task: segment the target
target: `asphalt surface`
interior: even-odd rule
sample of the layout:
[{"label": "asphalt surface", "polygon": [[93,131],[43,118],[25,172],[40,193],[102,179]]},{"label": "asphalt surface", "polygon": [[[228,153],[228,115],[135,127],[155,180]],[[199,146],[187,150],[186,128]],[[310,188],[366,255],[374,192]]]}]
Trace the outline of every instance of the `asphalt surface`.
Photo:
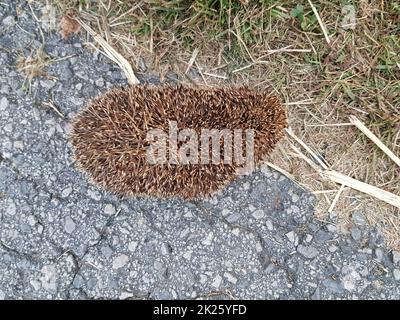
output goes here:
[{"label": "asphalt surface", "polygon": [[[324,221],[318,221],[313,217],[314,197],[282,175],[264,166],[249,176],[240,177],[213,198],[200,201],[167,200],[147,198],[123,199],[90,185],[82,174],[75,169],[67,138],[70,120],[89,99],[112,87],[127,84],[119,68],[100,54],[87,50],[78,34],[63,41],[56,30],[52,30],[40,7],[33,5],[34,16],[26,1],[4,1],[0,2],[0,299],[86,299],[90,298],[135,299],[217,299],[396,299],[400,298],[400,253],[386,249],[379,231],[367,225],[362,211],[354,214],[347,230],[337,230],[337,214],[333,213]],[[41,46],[49,58],[45,75],[33,78],[31,86],[17,66],[20,57],[29,57]],[[153,83],[157,79],[147,73],[140,78]],[[57,111],[47,105],[51,100]]]}]

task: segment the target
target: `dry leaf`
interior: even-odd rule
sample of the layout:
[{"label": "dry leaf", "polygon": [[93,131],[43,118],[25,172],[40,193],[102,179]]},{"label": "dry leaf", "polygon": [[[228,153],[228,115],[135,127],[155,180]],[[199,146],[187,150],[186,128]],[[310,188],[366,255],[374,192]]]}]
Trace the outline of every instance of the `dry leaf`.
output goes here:
[{"label": "dry leaf", "polygon": [[72,33],[76,33],[79,32],[80,28],[80,24],[73,18],[68,13],[62,17],[60,21],[60,33],[63,39],[65,39],[69,37]]}]

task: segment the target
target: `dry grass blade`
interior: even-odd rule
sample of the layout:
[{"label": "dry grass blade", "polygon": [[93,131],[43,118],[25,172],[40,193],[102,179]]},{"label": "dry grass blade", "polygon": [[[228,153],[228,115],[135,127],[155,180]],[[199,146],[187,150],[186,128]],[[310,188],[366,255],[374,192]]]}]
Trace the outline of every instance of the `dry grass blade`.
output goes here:
[{"label": "dry grass blade", "polygon": [[383,152],[399,166],[400,166],[400,158],[395,155],[387,146],[383,144],[381,140],[364,125],[358,118],[354,116],[349,116],[350,120],[352,124],[353,124],[361,131],[379,147]]},{"label": "dry grass blade", "polygon": [[311,49],[297,49],[289,48],[292,46],[287,46],[287,47],[276,49],[267,50],[267,54],[269,55],[277,53],[306,53],[311,52]]},{"label": "dry grass blade", "polygon": [[330,206],[328,210],[328,211],[330,214],[333,210],[340,197],[340,196],[342,193],[345,187],[346,186],[342,185],[341,186]]},{"label": "dry grass blade", "polygon": [[[398,208],[400,208],[400,197],[394,194],[379,188],[371,185],[352,178],[336,171],[330,170],[325,166],[323,161],[312,151],[310,147],[294,134],[291,129],[286,129],[286,132],[300,144],[314,159],[319,160],[318,163],[322,166],[322,170],[314,164],[314,162],[294,146],[292,144],[291,146],[296,153],[313,168],[324,178],[326,179],[342,185],[341,190],[343,186],[346,186],[369,195],[385,202]],[[334,198],[333,204],[337,204],[336,203],[341,192],[340,189],[338,195]]]},{"label": "dry grass blade", "polygon": [[189,73],[188,72],[193,65],[193,63],[194,63],[197,56],[199,52],[199,49],[197,48],[195,48],[190,59],[188,63],[187,69],[186,69],[185,73]]},{"label": "dry grass blade", "polygon": [[374,197],[398,208],[400,208],[400,196],[394,194],[384,190],[371,185],[352,178],[336,171],[330,170],[326,170],[321,173],[328,179],[342,185],[347,186],[351,188],[359,191]]},{"label": "dry grass blade", "polygon": [[64,119],[65,118],[64,113],[63,115],[57,107],[56,107],[52,101],[48,101],[50,102],[43,102],[42,104],[45,106],[47,106],[54,110],[60,117]]},{"label": "dry grass blade", "polygon": [[136,85],[140,83],[133,71],[132,67],[128,61],[124,57],[108,44],[106,40],[104,39],[98,34],[88,25],[79,19],[76,19],[79,23],[94,39],[104,50],[108,57],[113,61],[118,64],[125,74],[127,78],[130,85]]},{"label": "dry grass blade", "polygon": [[308,152],[321,167],[326,170],[328,167],[324,161],[323,161],[321,156],[318,155],[308,146],[299,138],[295,135],[291,128],[288,128],[284,130]]},{"label": "dry grass blade", "polygon": [[321,28],[327,43],[328,43],[328,46],[331,42],[331,41],[326,28],[318,12],[313,4],[310,0],[308,0],[309,3],[314,13]]}]

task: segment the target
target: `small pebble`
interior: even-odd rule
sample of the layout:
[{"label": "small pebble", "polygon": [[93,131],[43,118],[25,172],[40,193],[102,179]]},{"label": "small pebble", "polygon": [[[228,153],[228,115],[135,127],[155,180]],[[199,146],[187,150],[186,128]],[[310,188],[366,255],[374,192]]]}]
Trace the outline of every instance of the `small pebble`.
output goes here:
[{"label": "small pebble", "polygon": [[114,269],[119,269],[125,266],[129,261],[129,257],[127,255],[123,254],[121,254],[114,259],[112,267]]},{"label": "small pebble", "polygon": [[111,204],[107,204],[104,209],[104,213],[108,215],[114,215],[116,212],[115,207]]}]

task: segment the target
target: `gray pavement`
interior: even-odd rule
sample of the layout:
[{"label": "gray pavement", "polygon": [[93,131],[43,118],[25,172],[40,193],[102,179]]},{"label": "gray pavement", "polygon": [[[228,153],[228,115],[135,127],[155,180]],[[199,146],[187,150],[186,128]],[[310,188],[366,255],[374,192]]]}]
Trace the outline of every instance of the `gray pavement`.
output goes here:
[{"label": "gray pavement", "polygon": [[[378,231],[367,225],[362,212],[354,213],[347,233],[341,233],[336,226],[337,216],[333,212],[324,223],[313,218],[314,197],[280,174],[264,166],[250,176],[240,177],[213,198],[200,201],[166,200],[146,198],[123,199],[90,185],[82,174],[76,171],[71,159],[71,148],[67,141],[69,121],[88,100],[109,88],[127,83],[118,67],[99,54],[85,49],[78,35],[63,41],[54,29],[49,31],[47,21],[36,21],[26,1],[0,1],[0,299],[85,299],[89,298],[136,299],[193,299],[197,298],[246,299],[400,299],[400,253],[387,249]],[[30,93],[24,76],[16,67],[20,56],[29,56],[43,44],[40,28],[44,36],[44,52],[51,58],[46,70],[47,75],[33,79]],[[35,15],[40,19],[42,13],[39,7],[33,5]],[[42,102],[53,101],[58,112]],[[148,75],[140,79],[156,81]]]}]

